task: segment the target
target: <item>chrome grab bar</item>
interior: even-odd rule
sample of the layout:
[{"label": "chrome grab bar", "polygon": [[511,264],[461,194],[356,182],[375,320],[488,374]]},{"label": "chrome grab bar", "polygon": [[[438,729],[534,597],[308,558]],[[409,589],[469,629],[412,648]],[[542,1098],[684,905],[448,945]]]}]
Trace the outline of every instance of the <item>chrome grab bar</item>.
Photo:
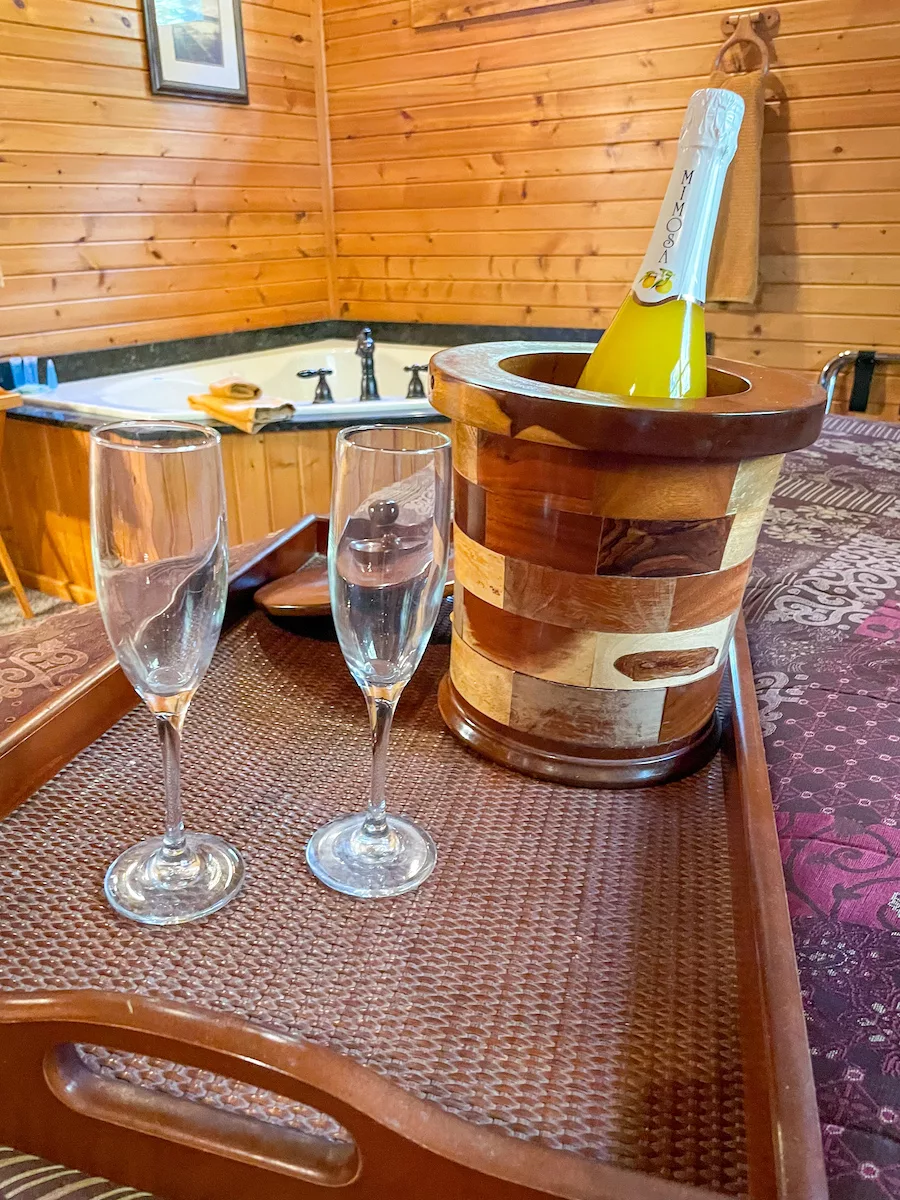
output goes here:
[{"label": "chrome grab bar", "polygon": [[[826,391],[826,412],[830,412],[831,408],[833,395],[838,376],[841,372],[856,362],[860,352],[859,350],[844,350],[829,360],[822,369],[819,376],[819,385]],[[900,363],[900,353],[876,351],[874,357],[875,364]]]}]

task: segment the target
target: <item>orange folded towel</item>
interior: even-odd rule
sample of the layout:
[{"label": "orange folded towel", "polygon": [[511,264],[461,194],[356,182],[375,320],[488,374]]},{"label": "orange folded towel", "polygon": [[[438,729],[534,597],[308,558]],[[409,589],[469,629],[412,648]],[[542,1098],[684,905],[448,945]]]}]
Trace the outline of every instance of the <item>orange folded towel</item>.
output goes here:
[{"label": "orange folded towel", "polygon": [[262,388],[235,376],[224,378],[209,385],[209,393],[213,396],[231,400],[256,400],[262,396]]},{"label": "orange folded towel", "polygon": [[191,407],[207,413],[219,421],[251,434],[274,422],[289,419],[295,412],[293,404],[263,396],[256,399],[227,399],[210,393],[201,395],[190,395],[188,400]]},{"label": "orange folded towel", "polygon": [[760,70],[732,74],[719,70],[712,73],[709,86],[731,90],[744,98],[745,110],[736,152],[726,179],[710,260],[707,300],[712,301],[754,306],[759,286],[760,200],[761,184],[761,144],[763,135],[766,77]]}]

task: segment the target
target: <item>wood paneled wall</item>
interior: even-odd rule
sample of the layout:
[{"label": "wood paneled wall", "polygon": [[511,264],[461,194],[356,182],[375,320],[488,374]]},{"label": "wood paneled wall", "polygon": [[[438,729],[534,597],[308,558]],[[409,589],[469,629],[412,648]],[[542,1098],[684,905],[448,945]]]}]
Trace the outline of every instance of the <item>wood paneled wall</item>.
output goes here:
[{"label": "wood paneled wall", "polygon": [[317,75],[321,77],[321,20],[317,0],[243,0],[251,104],[247,107],[155,97],[149,92],[140,0],[0,0],[0,263],[7,281],[0,293],[0,353],[57,353],[304,321],[326,316],[330,309],[317,112]]},{"label": "wood paneled wall", "polygon": [[[704,81],[732,0],[589,0],[453,25],[413,29],[410,0],[325,0],[323,39],[322,0],[243,0],[252,105],[245,108],[149,96],[139,0],[0,0],[0,265],[8,278],[0,297],[0,352],[56,353],[343,315],[351,318],[602,326],[614,311],[638,264],[666,182],[685,100]],[[867,346],[900,348],[900,11],[895,0],[782,0],[775,75],[783,98],[768,111],[763,170],[762,292],[758,311],[710,313],[720,353],[813,372],[837,349]],[[898,388],[889,402],[880,384],[873,409],[896,415]]]},{"label": "wood paneled wall", "polygon": [[[606,0],[428,29],[412,28],[409,0],[325,0],[325,23],[341,314],[352,318],[602,326],[615,310],[639,263],[665,187],[687,96],[705,82],[720,38],[720,16],[736,7],[734,0]],[[720,354],[813,372],[840,348],[900,348],[900,12],[897,0],[781,0],[776,74],[783,98],[768,111],[763,167],[762,290],[758,311],[710,313]]]}]

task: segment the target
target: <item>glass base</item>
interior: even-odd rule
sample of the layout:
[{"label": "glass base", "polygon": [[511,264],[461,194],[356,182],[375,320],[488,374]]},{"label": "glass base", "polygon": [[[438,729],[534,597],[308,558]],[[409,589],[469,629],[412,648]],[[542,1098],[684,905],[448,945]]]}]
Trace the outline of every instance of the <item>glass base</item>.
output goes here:
[{"label": "glass base", "polygon": [[122,853],[109,868],[105,877],[104,890],[109,903],[119,914],[141,923],[159,926],[189,922],[209,915],[220,909],[238,894],[244,882],[244,861],[237,850],[217,836],[198,833],[187,833],[184,851],[170,858],[162,854],[163,838],[157,837],[141,842]]},{"label": "glass base", "polygon": [[363,832],[365,814],[353,814],[333,821],[315,832],[306,845],[306,860],[313,874],[328,887],[345,894],[362,898],[375,898],[396,896],[417,888],[432,872],[437,858],[437,850],[429,834],[412,823],[396,816],[387,816],[388,833],[385,837],[373,838]]}]

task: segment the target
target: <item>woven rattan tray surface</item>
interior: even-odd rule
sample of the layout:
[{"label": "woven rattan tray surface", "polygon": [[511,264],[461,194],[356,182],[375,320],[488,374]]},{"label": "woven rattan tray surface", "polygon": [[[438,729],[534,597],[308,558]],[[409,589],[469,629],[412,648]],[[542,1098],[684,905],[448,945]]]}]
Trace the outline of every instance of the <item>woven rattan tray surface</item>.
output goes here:
[{"label": "woven rattan tray surface", "polygon": [[[155,830],[161,811],[159,752],[151,719],[142,708],[123,718],[0,824],[0,989],[7,993],[79,991],[131,993],[221,1013],[338,1051],[464,1122],[586,1158],[729,1196],[748,1192],[746,1037],[739,997],[747,994],[746,929],[753,916],[723,779],[723,757],[689,780],[627,793],[553,786],[508,771],[468,753],[446,732],[437,713],[436,689],[449,660],[446,644],[432,644],[400,704],[389,770],[390,806],[424,823],[439,844],[438,869],[419,891],[392,901],[361,902],[328,892],[304,866],[305,838],[333,814],[358,808],[366,791],[370,758],[362,699],[333,640],[283,631],[257,611],[227,631],[187,721],[184,784],[189,824],[224,834],[241,847],[249,864],[246,890],[230,907],[206,922],[163,930],[143,929],[113,915],[102,898],[102,872],[121,848]],[[100,1051],[87,1061],[109,1074],[305,1129],[310,1124],[303,1109],[245,1086],[232,1092],[212,1075]],[[315,1129],[334,1138],[340,1129],[321,1117]]]},{"label": "woven rattan tray surface", "polygon": [[309,876],[303,857],[305,839],[324,819],[360,804],[370,763],[363,704],[334,643],[297,638],[255,615],[229,632],[190,715],[184,756],[188,811],[192,825],[223,832],[246,852],[249,874],[245,893],[216,919],[174,930],[146,931],[113,916],[102,897],[102,872],[120,848],[152,830],[159,817],[159,752],[151,719],[142,709],[130,714],[0,825],[0,906],[4,928],[0,976],[2,990],[73,988],[132,989],[230,1012],[335,1047],[458,1115],[599,1158],[738,1194],[744,1183],[742,1101],[728,853],[720,768],[716,764],[697,778],[624,800],[619,794],[547,786],[482,761],[457,746],[436,715],[435,692],[448,660],[445,647],[432,646],[402,701],[392,752],[392,806],[427,825],[441,848],[438,868],[427,888],[391,902],[365,904],[330,893]]}]

